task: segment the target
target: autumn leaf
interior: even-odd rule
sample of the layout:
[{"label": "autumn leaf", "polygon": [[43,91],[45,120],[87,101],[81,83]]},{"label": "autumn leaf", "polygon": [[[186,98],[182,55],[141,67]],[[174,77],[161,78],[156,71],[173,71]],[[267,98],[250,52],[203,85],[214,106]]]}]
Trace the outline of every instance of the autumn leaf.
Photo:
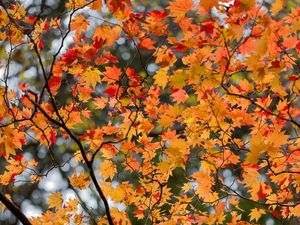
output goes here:
[{"label": "autumn leaf", "polygon": [[62,205],[62,200],[63,202],[62,196],[63,195],[59,192],[55,193],[52,193],[49,197],[48,195],[48,200],[49,208],[54,208],[59,209]]},{"label": "autumn leaf", "polygon": [[274,15],[276,15],[282,10],[286,7],[286,3],[285,0],[276,0],[272,3],[271,12]]},{"label": "autumn leaf", "polygon": [[72,19],[71,26],[71,30],[75,30],[80,33],[87,30],[89,23],[89,21],[82,15],[78,15],[76,16]]},{"label": "autumn leaf", "polygon": [[119,89],[119,86],[117,85],[110,85],[112,86],[107,86],[109,87],[105,89],[104,93],[111,97],[115,96],[117,93]]},{"label": "autumn leaf", "polygon": [[100,164],[100,166],[99,171],[102,176],[103,176],[105,180],[109,178],[112,180],[114,176],[117,171],[115,164],[111,161],[106,160],[104,161]]},{"label": "autumn leaf", "polygon": [[[2,210],[7,209],[19,224],[108,224],[128,225],[133,223],[170,225],[185,224],[246,225],[264,223],[268,216],[273,216],[275,220],[293,223],[300,218],[299,198],[300,148],[298,135],[300,131],[299,117],[300,113],[298,96],[300,92],[299,64],[300,50],[299,32],[300,28],[300,9],[284,0],[274,0],[267,3],[254,0],[198,0],[142,1],[118,0],[68,0],[56,13],[47,6],[26,5],[23,0],[0,4],[0,69],[3,73],[0,85],[0,156],[1,160],[0,177],[0,202]],[[40,214],[29,218],[24,207],[12,207],[9,201],[18,204],[18,199],[25,199],[33,203]],[[58,191],[53,193],[50,184],[58,166],[67,175],[53,181],[69,184],[77,193],[72,193],[63,185],[55,184]],[[46,204],[35,200],[43,195],[48,196]],[[10,223],[10,217],[3,216],[0,221],[5,224]],[[9,198],[18,191],[18,198]]]},{"label": "autumn leaf", "polygon": [[261,217],[264,213],[265,215],[265,210],[263,209],[259,209],[256,208],[252,209],[249,215],[250,217],[250,221],[256,220],[255,221],[255,222],[259,222],[258,221]]},{"label": "autumn leaf", "polygon": [[68,177],[70,181],[70,182],[74,188],[84,189],[90,184],[90,180],[87,176],[86,177],[82,171],[79,175],[77,175],[76,171],[73,175]]},{"label": "autumn leaf", "polygon": [[162,88],[165,88],[168,82],[168,72],[169,68],[168,67],[165,67],[161,68],[156,72],[154,76],[155,82],[156,85]]},{"label": "autumn leaf", "polygon": [[119,186],[116,188],[111,190],[110,197],[111,195],[112,200],[116,202],[120,202],[125,198],[126,194],[125,190],[121,187]]},{"label": "autumn leaf", "polygon": [[[217,0],[201,0],[199,4],[200,14],[205,13],[210,13],[210,12],[213,7],[217,7],[219,5],[219,1]],[[203,13],[202,11],[203,9]]]},{"label": "autumn leaf", "polygon": [[108,100],[107,98],[103,97],[97,97],[99,98],[94,98],[94,103],[93,101],[94,105],[95,103],[96,109],[104,109],[107,104]]},{"label": "autumn leaf", "polygon": [[122,73],[122,72],[119,68],[114,65],[111,67],[105,67],[105,70],[107,71],[103,72],[104,77],[103,80],[103,81],[107,81],[109,83],[114,83],[118,81],[119,81],[120,77]]},{"label": "autumn leaf", "polygon": [[167,7],[170,11],[170,15],[171,17],[175,17],[176,21],[178,21],[184,18],[187,12],[193,9],[194,5],[193,1],[191,0],[177,0],[170,2],[168,7]]},{"label": "autumn leaf", "polygon": [[152,50],[155,49],[154,43],[155,45],[155,43],[156,42],[147,37],[143,37],[140,39],[140,43],[138,44],[140,48],[148,50]]},{"label": "autumn leaf", "polygon": [[114,158],[118,151],[116,147],[114,145],[106,144],[102,147],[101,151],[103,155],[104,158],[110,159]]},{"label": "autumn leaf", "polygon": [[93,88],[95,88],[97,83],[98,83],[102,80],[101,79],[100,75],[102,74],[97,68],[93,67],[89,67],[83,72],[82,76],[83,80],[88,84],[86,85],[92,85]]},{"label": "autumn leaf", "polygon": [[91,5],[90,3],[90,8],[94,10],[100,11],[102,8],[102,0],[95,0]]},{"label": "autumn leaf", "polygon": [[264,200],[266,197],[267,196],[264,189],[263,188],[261,183],[259,189],[257,193],[258,197],[260,200]]},{"label": "autumn leaf", "polygon": [[172,96],[175,102],[179,104],[179,103],[183,103],[184,102],[188,99],[188,95],[186,93],[183,89],[178,89],[176,90],[177,89],[173,90],[173,92]]},{"label": "autumn leaf", "polygon": [[48,85],[51,91],[54,95],[56,94],[61,85],[61,78],[56,76],[52,76],[48,81]]}]

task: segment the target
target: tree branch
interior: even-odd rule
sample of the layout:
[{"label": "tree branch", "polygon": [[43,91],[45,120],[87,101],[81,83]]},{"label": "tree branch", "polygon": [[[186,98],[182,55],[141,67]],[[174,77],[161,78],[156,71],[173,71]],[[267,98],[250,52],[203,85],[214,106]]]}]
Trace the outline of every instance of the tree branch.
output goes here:
[{"label": "tree branch", "polygon": [[32,225],[32,224],[29,220],[17,206],[12,202],[1,192],[0,193],[0,200],[11,212],[12,213],[16,216],[19,221],[22,222],[23,225]]}]

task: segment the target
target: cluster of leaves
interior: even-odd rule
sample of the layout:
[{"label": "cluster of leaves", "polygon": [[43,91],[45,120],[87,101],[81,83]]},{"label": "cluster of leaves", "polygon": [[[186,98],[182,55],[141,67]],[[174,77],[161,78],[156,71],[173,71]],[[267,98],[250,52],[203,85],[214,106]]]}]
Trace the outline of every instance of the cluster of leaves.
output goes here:
[{"label": "cluster of leaves", "polygon": [[[171,0],[167,7],[138,12],[137,8],[144,5],[126,0],[110,0],[104,1],[68,0],[64,14],[50,19],[42,16],[44,3],[39,14],[31,14],[19,3],[6,4],[0,1],[0,40],[3,45],[1,52],[3,74],[0,101],[0,155],[5,161],[0,177],[2,210],[6,207],[25,224],[86,224],[89,220],[99,224],[187,224],[245,224],[261,223],[269,218],[279,222],[300,221],[300,145],[299,141],[300,45],[300,8],[295,8],[286,14],[284,0],[276,0],[271,4],[257,2],[253,0],[201,0],[199,4],[192,0]],[[34,185],[45,179],[52,168],[41,168],[34,153],[33,142],[45,147],[50,151],[67,151],[62,147],[66,142],[74,144],[68,146],[71,157],[56,167],[74,163],[68,179],[73,189],[92,188],[104,204],[102,214],[80,208],[80,199],[65,199],[61,192],[51,193],[48,198],[48,208],[41,216],[27,218],[13,202],[14,193],[18,190],[16,185],[24,176]],[[17,73],[18,90],[10,88],[11,82],[10,64],[17,60],[20,47],[32,57],[31,63],[38,68],[34,77],[42,80],[42,85],[31,78],[25,78]],[[125,40],[133,56],[127,63],[116,50],[118,40]],[[99,17],[101,23],[95,26],[92,15],[85,12],[103,13],[103,8],[109,11],[109,18]],[[158,68],[154,73],[149,70],[149,65]],[[54,35],[59,36],[59,41],[51,42]],[[85,166],[83,171],[76,171],[79,165]],[[72,39],[71,46],[66,43],[70,35]],[[28,157],[24,157],[22,152],[33,153]],[[123,207],[116,207],[116,203],[122,203]]]}]

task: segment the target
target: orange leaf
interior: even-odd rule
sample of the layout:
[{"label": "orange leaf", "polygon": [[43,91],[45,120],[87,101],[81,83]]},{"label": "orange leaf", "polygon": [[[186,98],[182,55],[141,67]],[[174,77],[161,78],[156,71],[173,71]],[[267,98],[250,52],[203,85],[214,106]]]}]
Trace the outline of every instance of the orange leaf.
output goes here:
[{"label": "orange leaf", "polygon": [[117,80],[118,82],[122,73],[121,69],[117,67],[114,65],[111,67],[105,67],[106,72],[103,72],[104,76],[103,81],[107,81],[109,83],[115,83]]},{"label": "orange leaf", "polygon": [[89,23],[89,21],[81,14],[76,16],[72,19],[71,26],[71,30],[75,30],[77,34],[78,33],[81,33],[82,31],[86,31],[88,27]]},{"label": "orange leaf", "polygon": [[173,98],[176,103],[181,103],[185,102],[188,98],[188,96],[184,90],[182,89],[177,89],[177,91],[176,89],[172,95]]},{"label": "orange leaf", "polygon": [[85,173],[81,172],[78,176],[77,174],[76,171],[73,175],[68,177],[70,181],[70,182],[74,188],[84,189],[85,188],[90,184],[90,179],[83,174]]},{"label": "orange leaf", "polygon": [[178,21],[184,18],[187,12],[194,8],[194,4],[193,0],[176,0],[172,2],[170,2],[170,3],[168,7],[167,7],[170,11],[170,15],[171,17],[175,17],[175,21]]}]

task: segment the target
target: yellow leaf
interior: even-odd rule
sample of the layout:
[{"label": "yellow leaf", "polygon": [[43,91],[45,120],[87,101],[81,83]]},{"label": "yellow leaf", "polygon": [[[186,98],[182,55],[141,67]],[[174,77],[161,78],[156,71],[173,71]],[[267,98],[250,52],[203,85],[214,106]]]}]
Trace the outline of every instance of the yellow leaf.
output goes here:
[{"label": "yellow leaf", "polygon": [[142,132],[147,134],[154,128],[153,123],[152,124],[149,120],[145,119],[141,121],[139,125],[139,128]]},{"label": "yellow leaf", "polygon": [[245,162],[251,164],[251,165],[255,164],[259,161],[259,157],[262,152],[265,151],[267,146],[266,145],[264,142],[265,137],[259,133],[258,134],[252,135],[252,136],[249,143],[250,145],[250,153],[249,151],[245,160]]},{"label": "yellow leaf", "polygon": [[249,215],[250,215],[250,221],[255,220],[257,222],[260,218],[262,215],[263,214],[265,214],[265,210],[263,209],[259,209],[256,208],[252,209]]},{"label": "yellow leaf", "polygon": [[286,3],[285,0],[275,0],[272,4],[271,12],[273,15],[277,15],[280,11],[286,7]]},{"label": "yellow leaf", "polygon": [[105,180],[109,178],[112,180],[114,176],[117,171],[116,166],[112,161],[105,160],[105,161],[100,164],[100,166],[99,173],[103,176]]},{"label": "yellow leaf", "polygon": [[102,73],[96,68],[92,67],[88,67],[83,73],[82,76],[85,81],[88,84],[86,85],[90,85],[91,84],[93,88],[95,88],[97,83],[99,83],[101,81],[101,77],[100,76]]},{"label": "yellow leaf", "polygon": [[78,175],[77,175],[76,171],[70,178],[70,176],[68,177],[73,187],[76,188],[83,189],[87,187],[90,183],[90,182],[89,178],[85,176],[83,172],[82,172]]},{"label": "yellow leaf", "polygon": [[176,70],[172,76],[170,78],[170,82],[173,88],[179,88],[179,89],[186,85],[186,79],[188,78],[188,74],[183,70],[179,70],[181,69],[177,70]]},{"label": "yellow leaf", "polygon": [[165,88],[166,84],[167,86],[168,80],[168,73],[167,75],[169,67],[164,67],[159,70],[158,70],[154,76],[154,81],[155,79],[154,83],[158,86],[162,88]]},{"label": "yellow leaf", "polygon": [[110,193],[111,199],[116,202],[120,202],[125,198],[126,194],[124,190],[124,189],[119,186],[115,189],[112,189]]},{"label": "yellow leaf", "polygon": [[213,178],[209,175],[201,171],[194,174],[193,173],[193,177],[198,184],[198,185],[195,191],[197,195],[201,198],[206,202],[214,202],[217,198],[218,200],[218,193],[212,191],[212,188],[214,184],[214,182]]},{"label": "yellow leaf", "polygon": [[58,193],[52,193],[48,198],[49,209],[50,208],[55,208],[57,209],[61,207],[63,199],[62,201],[62,195],[59,191]]},{"label": "yellow leaf", "polygon": [[297,217],[300,217],[300,205],[297,205],[297,206],[289,208],[291,215],[293,215]]}]

